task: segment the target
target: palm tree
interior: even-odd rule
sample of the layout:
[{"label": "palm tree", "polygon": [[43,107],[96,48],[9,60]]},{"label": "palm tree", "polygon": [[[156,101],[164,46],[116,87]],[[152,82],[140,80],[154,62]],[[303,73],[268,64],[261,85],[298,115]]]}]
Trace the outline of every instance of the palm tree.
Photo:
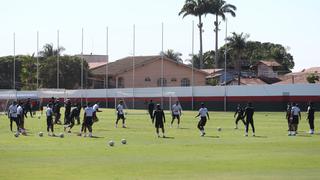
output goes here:
[{"label": "palm tree", "polygon": [[241,60],[243,53],[246,48],[246,46],[247,42],[246,42],[250,35],[241,33],[242,34],[238,34],[234,32],[233,32],[231,37],[228,37],[227,39],[228,43],[228,47],[232,49],[235,54],[234,55],[235,59],[236,57],[236,63],[235,68],[238,72],[238,85],[240,85],[241,71]]},{"label": "palm tree", "polygon": [[174,50],[170,49],[166,50],[168,51],[162,52],[160,54],[164,53],[163,54],[164,56],[177,62],[182,63],[183,63],[183,60],[181,59],[182,53],[178,52],[174,52]]},{"label": "palm tree", "polygon": [[183,18],[188,15],[191,15],[196,16],[199,18],[199,22],[198,26],[200,35],[200,49],[199,53],[200,63],[200,69],[202,69],[203,65],[203,54],[202,39],[202,35],[203,29],[202,31],[203,26],[202,19],[202,15],[204,15],[208,6],[206,4],[206,0],[186,0],[184,5],[179,13],[179,15],[183,15]]},{"label": "palm tree", "polygon": [[41,57],[47,58],[48,57],[54,56],[59,54],[60,55],[65,49],[65,48],[61,46],[57,49],[55,49],[53,48],[53,44],[45,44],[43,47],[43,51],[41,51],[39,52]]},{"label": "palm tree", "polygon": [[219,58],[218,51],[218,40],[219,22],[219,16],[222,17],[222,18],[224,22],[226,18],[226,14],[232,14],[230,15],[234,17],[236,16],[235,12],[237,8],[233,5],[231,4],[227,4],[225,0],[207,0],[208,8],[208,13],[211,14],[215,15],[215,20],[214,24],[215,28],[215,37],[216,35],[215,42],[215,63],[217,68],[218,66],[218,61],[219,63],[218,56]]}]

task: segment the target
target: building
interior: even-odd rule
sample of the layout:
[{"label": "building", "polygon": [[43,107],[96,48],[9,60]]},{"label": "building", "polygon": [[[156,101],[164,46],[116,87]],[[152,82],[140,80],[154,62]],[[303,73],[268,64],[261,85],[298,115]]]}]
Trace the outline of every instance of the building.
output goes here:
[{"label": "building", "polygon": [[274,60],[261,60],[255,65],[257,70],[257,76],[259,77],[272,78],[276,78],[278,77],[277,68],[281,67],[281,65],[277,62]]},{"label": "building", "polygon": [[[300,72],[290,73],[286,74],[280,78],[283,80],[275,84],[309,84],[308,80],[307,82],[307,77],[311,74],[315,74],[319,76],[320,76],[320,67],[310,67],[312,68],[304,69]],[[320,83],[319,81],[315,83]]]},{"label": "building", "polygon": [[95,55],[89,54],[91,55],[75,55],[76,57],[83,58],[88,64],[89,65],[89,69],[91,69],[104,65],[108,62],[108,56],[104,55]]},{"label": "building", "polygon": [[97,89],[106,87],[106,76],[108,79],[107,88],[129,88],[136,87],[134,88],[151,87],[169,87],[188,86],[192,86],[192,74],[194,78],[193,86],[202,86],[206,85],[206,77],[208,74],[207,72],[196,69],[192,69],[191,67],[168,58],[160,56],[130,56],[113,62],[92,68],[91,67],[91,72],[93,76],[93,88]]}]

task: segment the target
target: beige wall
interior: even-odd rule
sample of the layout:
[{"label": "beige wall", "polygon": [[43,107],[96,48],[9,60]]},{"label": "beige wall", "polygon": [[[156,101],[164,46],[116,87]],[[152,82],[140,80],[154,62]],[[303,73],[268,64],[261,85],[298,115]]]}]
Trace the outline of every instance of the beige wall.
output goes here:
[{"label": "beige wall", "polygon": [[[160,77],[161,79],[161,61],[155,61],[155,62],[147,64],[142,67],[135,69],[135,80],[134,87],[158,87],[157,82]],[[190,86],[192,82],[192,72],[191,68],[186,67],[173,62],[168,61],[164,60],[164,77],[167,81],[167,86],[181,86],[181,80],[184,78],[188,78],[190,81]],[[117,78],[122,77],[124,80],[124,88],[131,88],[133,85],[133,74],[132,70],[131,70],[117,76]],[[205,80],[206,74],[194,71],[194,86],[203,86],[206,84]],[[145,81],[145,77],[150,77],[151,81]],[[171,81],[174,77],[177,81]]]}]

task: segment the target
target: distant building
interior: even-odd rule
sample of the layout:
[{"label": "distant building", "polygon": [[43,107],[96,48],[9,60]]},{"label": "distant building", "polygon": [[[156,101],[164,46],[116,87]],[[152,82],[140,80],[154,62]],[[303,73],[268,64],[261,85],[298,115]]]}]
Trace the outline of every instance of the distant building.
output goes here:
[{"label": "distant building", "polygon": [[277,69],[282,66],[277,62],[274,60],[261,60],[255,65],[257,70],[257,76],[260,77],[273,78],[277,78],[278,76]]},{"label": "distant building", "polygon": [[[309,84],[308,80],[307,82],[307,77],[311,74],[313,73],[319,76],[320,76],[320,67],[314,67],[306,69],[305,69],[300,72],[290,73],[287,74],[281,77],[281,81],[275,84]],[[319,81],[315,83],[320,83]]]},{"label": "distant building", "polygon": [[[92,80],[93,84],[93,88],[106,88],[106,74],[108,74],[108,88],[130,88],[134,87],[136,88],[149,87],[188,86],[192,86],[192,68],[182,63],[177,62],[169,58],[163,57],[163,70],[162,67],[162,56],[130,56],[113,62],[92,68],[91,69],[91,73],[93,76]],[[206,77],[208,73],[194,68],[193,72],[194,78],[193,86],[202,86],[206,85]],[[133,69],[133,62],[134,64],[134,72]]]},{"label": "distant building", "polygon": [[85,55],[75,55],[76,57],[83,58],[88,64],[89,65],[89,69],[92,69],[98,67],[102,65],[105,65],[108,61],[108,56],[104,55],[91,55],[93,54],[87,55],[87,54]]}]

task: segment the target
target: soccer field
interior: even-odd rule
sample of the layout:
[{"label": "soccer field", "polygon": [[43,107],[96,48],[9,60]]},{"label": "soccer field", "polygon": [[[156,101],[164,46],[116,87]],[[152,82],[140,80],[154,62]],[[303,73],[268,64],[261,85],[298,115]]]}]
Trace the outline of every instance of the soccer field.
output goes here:
[{"label": "soccer field", "polygon": [[[169,128],[171,117],[167,112],[166,117],[166,134],[168,138],[156,138],[154,127],[145,111],[132,111],[127,114],[127,128],[114,128],[115,114],[114,110],[103,108],[103,112],[98,114],[100,121],[93,126],[96,138],[80,137],[75,134],[79,131],[80,126],[75,126],[71,134],[65,133],[65,138],[49,137],[45,133],[44,137],[38,137],[38,131],[46,132],[46,122],[44,115],[40,118],[29,118],[24,121],[28,130],[28,136],[20,136],[16,138],[9,130],[9,121],[4,115],[0,116],[0,180],[8,180],[37,180],[78,179],[76,180],[126,179],[257,179],[320,179],[320,155],[319,112],[316,116],[316,134],[311,136],[305,132],[309,130],[305,114],[303,114],[299,129],[299,134],[295,137],[287,136],[287,125],[284,113],[272,112],[258,112],[254,115],[256,131],[256,137],[252,137],[250,132],[248,137],[244,137],[244,127],[240,123],[240,129],[235,131],[233,113],[217,112],[210,112],[210,119],[206,125],[206,137],[200,137],[200,132],[196,129],[197,121],[195,117],[198,112],[184,111],[180,128]],[[63,126],[55,125],[56,134],[63,131]],[[115,140],[115,146],[110,148],[107,144],[109,140]],[[123,146],[120,142],[124,137],[128,143]],[[223,131],[217,131],[217,127],[221,127]]]}]

